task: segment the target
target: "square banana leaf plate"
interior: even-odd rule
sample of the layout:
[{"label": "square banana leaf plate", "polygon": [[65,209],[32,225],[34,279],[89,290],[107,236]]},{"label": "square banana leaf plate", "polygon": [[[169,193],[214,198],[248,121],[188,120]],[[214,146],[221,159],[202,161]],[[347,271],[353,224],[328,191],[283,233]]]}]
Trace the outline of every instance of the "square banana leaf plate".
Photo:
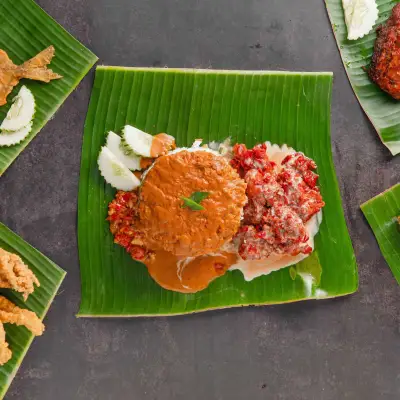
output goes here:
[{"label": "square banana leaf plate", "polygon": [[[20,294],[8,289],[0,289],[0,294],[6,297],[18,306],[35,312],[40,319],[44,318],[65,276],[65,272],[37,250],[35,249],[1,223],[0,224],[0,248],[13,253],[19,255],[25,263],[32,270],[39,280],[41,285],[35,289],[34,293],[29,296],[26,303]],[[32,333],[24,327],[5,323],[6,339],[12,352],[12,358],[4,365],[0,367],[0,399],[3,398],[7,390],[16,374],[21,363],[32,342],[34,337]],[[46,340],[46,330],[43,335],[37,340]]]},{"label": "square banana leaf plate", "polygon": [[[47,14],[32,0],[0,0],[0,49],[5,50],[13,62],[18,65],[31,58],[52,44],[55,48],[55,55],[49,66],[53,71],[63,76],[63,78],[46,83],[23,79],[8,96],[6,105],[0,107],[0,122],[4,119],[14,97],[22,85],[26,85],[32,92],[35,98],[36,108],[32,129],[28,137],[18,144],[10,147],[0,147],[0,177],[10,165],[44,126],[91,68],[97,60],[96,56],[75,39]],[[67,134],[65,131],[59,134]]]},{"label": "square banana leaf plate", "polygon": [[[233,71],[127,68],[99,66],[97,70],[85,126],[81,165],[78,213],[78,235],[81,277],[82,298],[78,316],[108,317],[117,316],[150,316],[182,314],[228,307],[282,303],[308,299],[341,296],[356,291],[358,283],[356,261],[345,221],[331,153],[330,128],[330,115],[332,80],[332,73],[310,73],[255,71]],[[127,123],[152,134],[165,132],[176,137],[178,146],[190,146],[197,137],[207,142],[231,137],[233,142],[245,143],[248,147],[267,140],[281,145],[285,143],[317,161],[320,186],[326,205],[323,211],[323,221],[316,239],[315,250],[311,256],[294,267],[283,269],[246,283],[240,271],[232,271],[214,281],[206,290],[193,294],[183,294],[164,290],[151,279],[144,265],[132,260],[124,249],[114,244],[107,220],[107,206],[116,191],[105,182],[97,169],[97,156],[109,130],[119,131]],[[313,278],[311,285],[301,278],[306,274]]]},{"label": "square banana leaf plate", "polygon": [[400,216],[400,183],[399,183],[361,205],[361,208],[366,218],[372,229],[382,253],[399,285],[400,285],[400,220],[398,219]]}]

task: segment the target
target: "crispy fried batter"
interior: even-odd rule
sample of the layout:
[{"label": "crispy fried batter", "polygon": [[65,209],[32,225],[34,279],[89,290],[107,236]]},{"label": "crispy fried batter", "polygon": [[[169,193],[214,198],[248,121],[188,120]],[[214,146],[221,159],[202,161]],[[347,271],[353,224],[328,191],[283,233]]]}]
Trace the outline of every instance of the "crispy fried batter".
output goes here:
[{"label": "crispy fried batter", "polygon": [[398,4],[393,8],[391,17],[387,21],[386,25],[382,25],[377,28],[377,39],[375,43],[374,52],[372,59],[371,66],[368,72],[370,79],[378,85],[381,89],[389,94],[395,99],[400,100],[400,4]]},{"label": "crispy fried batter", "polygon": [[55,52],[54,46],[50,46],[44,50],[29,60],[28,60],[19,66],[13,63],[4,50],[0,50],[0,106],[6,104],[8,95],[12,91],[13,87],[17,85],[20,79],[25,78],[45,82],[49,82],[53,79],[59,79],[63,77],[47,68],[47,66],[51,61]]},{"label": "crispy fried batter", "polygon": [[6,337],[3,323],[10,323],[24,326],[28,329],[36,336],[38,336],[42,334],[44,330],[44,326],[41,320],[36,315],[34,312],[20,308],[4,297],[0,295],[0,365],[3,365],[9,361],[12,355],[11,349],[6,341]]},{"label": "crispy fried batter", "polygon": [[10,301],[4,297],[0,295],[0,322],[5,323],[10,323],[18,325],[23,325],[28,329],[36,336],[40,336],[44,331],[44,326],[41,320],[38,318],[34,312],[24,309],[20,308]]},{"label": "crispy fried batter", "polygon": [[0,288],[10,288],[23,294],[24,301],[28,298],[29,294],[33,293],[34,289],[34,284],[40,287],[40,283],[34,274],[19,256],[8,252],[0,248]]},{"label": "crispy fried batter", "polygon": [[12,355],[12,353],[8,346],[9,346],[6,340],[4,327],[2,323],[0,323],[0,365],[4,365],[6,363],[11,359]]}]

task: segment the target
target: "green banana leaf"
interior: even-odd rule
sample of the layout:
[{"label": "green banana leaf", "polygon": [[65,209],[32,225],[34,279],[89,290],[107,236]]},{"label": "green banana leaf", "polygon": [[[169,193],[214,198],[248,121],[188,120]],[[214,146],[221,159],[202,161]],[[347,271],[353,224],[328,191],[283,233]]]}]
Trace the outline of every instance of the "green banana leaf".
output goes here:
[{"label": "green banana leaf", "polygon": [[378,133],[382,142],[390,151],[394,155],[400,153],[400,103],[384,92],[376,85],[370,81],[365,70],[369,66],[373,52],[376,35],[375,28],[387,20],[390,15],[392,9],[398,1],[392,0],[377,0],[377,4],[379,9],[379,18],[374,28],[369,34],[358,40],[347,40],[347,28],[345,22],[342,0],[325,0],[328,14],[341,56],[343,63],[351,85],[360,104],[363,109]]},{"label": "green banana leaf", "polygon": [[398,283],[400,284],[400,226],[396,218],[400,215],[400,183],[391,188],[361,205],[362,210],[373,231],[383,255],[392,271]]},{"label": "green banana leaf", "polygon": [[[78,214],[78,229],[82,298],[78,316],[130,316],[182,314],[218,308],[247,305],[280,303],[320,297],[333,297],[355,292],[358,280],[355,258],[345,222],[331,154],[330,129],[330,109],[332,82],[332,73],[293,73],[277,72],[192,70],[98,67],[85,125],[80,180]],[[326,202],[320,231],[316,238],[316,252],[293,269],[286,268],[246,283],[240,271],[230,272],[214,281],[207,289],[195,294],[182,294],[164,290],[149,277],[145,266],[132,260],[122,248],[114,244],[106,219],[108,202],[112,200],[116,190],[105,183],[98,170],[97,157],[108,130],[119,131],[127,123],[152,134],[166,132],[176,138],[178,146],[190,146],[196,138],[203,138],[205,142],[215,140],[220,141],[230,136],[233,140],[250,146],[268,140],[274,143],[287,144],[315,159],[319,167],[321,192]],[[301,278],[306,272],[314,276],[314,286],[308,289]]]},{"label": "green banana leaf", "polygon": [[[28,309],[35,312],[40,319],[44,318],[65,276],[65,272],[46,257],[15,234],[4,225],[0,223],[0,247],[15,254],[19,255],[35,274],[42,285],[35,289],[34,293],[29,296],[25,303],[20,294],[8,289],[1,289],[0,294],[6,297],[20,307]],[[0,367],[0,399],[3,398],[15,375],[25,355],[31,344],[34,337],[25,327],[17,326],[5,323],[6,339],[12,352],[12,357],[10,361],[4,365]],[[45,340],[46,331],[44,331],[44,338],[38,340]]]},{"label": "green banana leaf", "polygon": [[36,111],[31,132],[27,138],[17,145],[9,147],[0,147],[0,177],[8,167],[43,127],[53,115],[68,96],[75,88],[97,60],[97,57],[76,40],[48,15],[32,0],[0,0],[0,49],[4,49],[15,64],[20,64],[32,57],[50,45],[55,45],[55,55],[49,67],[64,77],[59,80],[54,80],[49,83],[45,83],[24,79],[20,83],[7,98],[8,104],[0,108],[0,122],[4,119],[14,96],[19,90],[22,84],[26,85],[34,94],[36,102]]}]

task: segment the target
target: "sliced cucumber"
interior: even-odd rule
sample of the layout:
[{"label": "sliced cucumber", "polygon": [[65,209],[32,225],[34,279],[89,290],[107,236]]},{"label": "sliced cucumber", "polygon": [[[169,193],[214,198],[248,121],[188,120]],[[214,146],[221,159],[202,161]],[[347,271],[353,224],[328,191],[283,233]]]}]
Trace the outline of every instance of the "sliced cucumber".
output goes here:
[{"label": "sliced cucumber", "polygon": [[151,157],[151,148],[153,140],[153,136],[127,124],[123,129],[123,138],[127,146],[136,154],[145,157]]},{"label": "sliced cucumber", "polygon": [[32,121],[35,111],[35,101],[34,97],[32,93],[26,86],[22,86],[17,96],[14,98],[13,103],[7,114],[6,118],[5,118],[0,126],[0,130],[11,131],[17,131],[26,126]]},{"label": "sliced cucumber", "polygon": [[122,162],[128,169],[133,170],[140,170],[140,163],[141,157],[134,154],[127,155],[125,151],[123,151],[121,141],[121,137],[114,132],[110,131],[107,137],[106,147],[116,156],[118,160]]},{"label": "sliced cucumber", "polygon": [[27,137],[30,132],[32,128],[32,123],[31,121],[28,125],[16,131],[1,131],[0,134],[0,146],[11,146],[15,145],[19,143]]},{"label": "sliced cucumber", "polygon": [[134,189],[140,185],[140,182],[138,178],[106,147],[102,147],[98,159],[98,164],[101,175],[103,176],[107,183],[119,190],[129,191]]}]

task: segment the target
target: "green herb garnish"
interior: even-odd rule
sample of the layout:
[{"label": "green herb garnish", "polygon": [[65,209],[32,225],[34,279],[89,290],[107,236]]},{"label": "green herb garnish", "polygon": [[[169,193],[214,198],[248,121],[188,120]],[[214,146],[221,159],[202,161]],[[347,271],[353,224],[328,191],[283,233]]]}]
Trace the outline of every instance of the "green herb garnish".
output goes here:
[{"label": "green herb garnish", "polygon": [[209,196],[209,192],[194,192],[189,198],[182,196],[181,197],[184,203],[181,208],[185,208],[187,207],[191,209],[191,210],[198,211],[203,210],[204,208],[200,203]]}]

